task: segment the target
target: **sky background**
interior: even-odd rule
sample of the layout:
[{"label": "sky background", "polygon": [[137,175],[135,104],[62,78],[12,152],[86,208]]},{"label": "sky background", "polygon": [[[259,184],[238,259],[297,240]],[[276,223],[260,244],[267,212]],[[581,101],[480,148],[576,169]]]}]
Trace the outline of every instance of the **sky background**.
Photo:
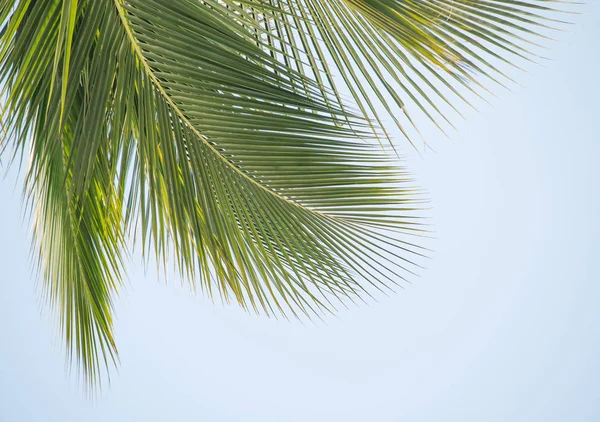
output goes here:
[{"label": "sky background", "polygon": [[518,78],[523,86],[496,92],[499,97],[469,113],[448,140],[438,136],[432,143],[437,153],[409,154],[408,165],[433,199],[433,221],[436,229],[435,254],[420,278],[393,296],[379,298],[379,302],[342,311],[320,323],[300,323],[248,315],[236,307],[216,304],[173,283],[160,282],[132,261],[125,290],[117,300],[115,332],[122,363],[111,384],[93,401],[86,399],[74,377],[66,375],[65,358],[54,320],[42,306],[31,270],[29,239],[14,167],[0,186],[0,422],[143,421],[462,421],[600,421],[600,156],[600,1],[590,0],[573,19],[576,23],[547,54],[553,59],[542,66],[531,65]]}]

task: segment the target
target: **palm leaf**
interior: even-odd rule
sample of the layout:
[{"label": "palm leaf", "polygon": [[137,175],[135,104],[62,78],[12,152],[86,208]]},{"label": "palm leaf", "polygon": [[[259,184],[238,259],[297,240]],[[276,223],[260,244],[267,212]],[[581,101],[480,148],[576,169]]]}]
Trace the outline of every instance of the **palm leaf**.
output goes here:
[{"label": "palm leaf", "polygon": [[537,61],[542,48],[537,42],[547,39],[565,24],[557,15],[556,6],[568,4],[562,1],[544,0],[510,1],[496,0],[258,0],[241,2],[253,9],[264,7],[265,29],[271,32],[261,37],[280,39],[282,44],[291,44],[304,33],[314,42],[303,42],[303,55],[294,63],[307,71],[321,69],[320,79],[325,87],[348,92],[366,120],[373,121],[371,128],[374,135],[392,141],[383,122],[389,117],[410,142],[420,135],[414,120],[429,120],[443,132],[452,126],[452,115],[460,114],[459,102],[470,105],[469,96],[480,97],[486,90],[480,79],[504,86],[510,79],[503,69],[518,68],[520,62]]},{"label": "palm leaf", "polygon": [[[448,100],[437,83],[458,94],[458,86],[473,80],[465,65],[493,77],[494,69],[486,57],[495,55],[481,44],[488,41],[507,54],[527,56],[510,37],[530,34],[529,25],[541,21],[548,8],[535,1],[515,2],[483,1],[477,9],[471,1],[436,1],[272,0],[268,1],[190,0],[0,0],[0,74],[4,97],[2,150],[11,149],[15,158],[29,152],[26,194],[34,214],[34,231],[46,295],[59,316],[68,351],[90,384],[100,383],[105,368],[118,360],[112,325],[112,303],[122,280],[126,245],[139,237],[144,254],[167,266],[171,254],[181,277],[208,294],[266,314],[315,315],[401,282],[418,267],[425,250],[415,243],[424,229],[419,217],[424,201],[409,174],[391,158],[387,147],[376,147],[382,121],[375,113],[377,101],[393,117],[393,104],[404,106],[400,94],[405,94],[426,114],[437,112],[436,99]],[[359,110],[343,96],[346,88]]]}]

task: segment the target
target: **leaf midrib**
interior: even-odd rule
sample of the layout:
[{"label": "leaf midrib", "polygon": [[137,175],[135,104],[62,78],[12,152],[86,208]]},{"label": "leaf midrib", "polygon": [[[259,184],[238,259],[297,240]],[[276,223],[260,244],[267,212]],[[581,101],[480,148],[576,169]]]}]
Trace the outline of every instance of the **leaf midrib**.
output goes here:
[{"label": "leaf midrib", "polygon": [[301,209],[328,219],[338,220],[340,217],[334,217],[304,206],[296,202],[290,200],[280,195],[251,178],[235,166],[214,147],[194,126],[185,115],[181,109],[177,106],[163,87],[151,68],[146,59],[127,19],[125,10],[123,6],[123,0],[113,0],[116,7],[122,24],[136,54],[143,65],[148,76],[152,81],[156,88],[186,126],[211,150],[219,157],[235,172],[258,187],[274,196],[278,199],[295,206]]}]

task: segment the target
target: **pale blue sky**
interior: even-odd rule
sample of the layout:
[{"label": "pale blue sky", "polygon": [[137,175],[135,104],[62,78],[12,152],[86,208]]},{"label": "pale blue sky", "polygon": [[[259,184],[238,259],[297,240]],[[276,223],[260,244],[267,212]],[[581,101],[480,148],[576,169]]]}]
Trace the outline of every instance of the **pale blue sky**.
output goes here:
[{"label": "pale blue sky", "polygon": [[434,200],[433,219],[437,233],[434,258],[426,271],[407,288],[376,303],[344,311],[318,324],[270,320],[245,314],[239,308],[216,305],[173,284],[160,283],[132,262],[127,288],[117,302],[116,333],[122,364],[111,385],[93,402],[86,400],[77,383],[66,375],[64,357],[53,321],[41,305],[30,269],[28,232],[22,218],[19,184],[15,187],[15,166],[0,188],[0,422],[143,421],[406,421],[410,422],[467,421],[600,421],[600,193],[600,103],[600,1],[590,0],[575,19],[576,24],[548,54],[554,60],[518,76],[524,86],[498,93],[499,98],[469,114],[449,140],[434,139],[435,153],[409,156],[408,164]]}]

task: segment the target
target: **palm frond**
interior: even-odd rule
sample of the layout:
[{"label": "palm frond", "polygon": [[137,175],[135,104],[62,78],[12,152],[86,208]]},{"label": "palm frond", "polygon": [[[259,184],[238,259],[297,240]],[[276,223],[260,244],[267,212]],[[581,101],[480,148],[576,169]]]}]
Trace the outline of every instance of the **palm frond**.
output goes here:
[{"label": "palm frond", "polygon": [[[393,146],[392,140],[385,128],[385,121],[390,118],[410,142],[421,136],[415,120],[429,120],[444,133],[452,124],[453,115],[461,115],[460,102],[470,105],[470,96],[480,97],[488,91],[482,80],[505,86],[511,79],[505,70],[539,59],[540,43],[567,23],[558,18],[567,10],[559,11],[557,7],[565,7],[570,2],[547,0],[507,1],[495,0],[250,0],[241,2],[248,9],[261,11],[265,21],[263,33],[257,33],[258,38],[278,40],[281,45],[291,45],[302,39],[302,54],[297,56],[288,55],[298,68],[319,73],[319,80],[325,88],[348,93],[365,118],[370,121],[373,134],[386,140]],[[271,51],[286,52],[273,41]]]},{"label": "palm frond", "polygon": [[[440,85],[460,96],[460,86],[471,88],[470,68],[496,79],[494,67],[487,57],[528,56],[515,40],[533,34],[532,24],[544,22],[548,2],[530,0],[518,2],[451,0],[402,1],[316,0],[0,0],[0,75],[4,105],[0,116],[5,131],[0,148],[29,154],[26,193],[33,210],[38,261],[49,301],[58,313],[68,352],[91,384],[99,383],[106,368],[118,359],[112,324],[112,303],[122,281],[127,244],[140,235],[143,253],[167,265],[171,253],[180,276],[211,296],[237,302],[246,309],[284,315],[318,314],[401,282],[417,268],[426,250],[417,244],[425,226],[419,219],[425,200],[408,173],[376,141],[382,128],[377,103],[394,117],[394,104],[404,109],[403,94],[434,120],[437,99],[450,102]],[[346,88],[359,110],[343,96]],[[484,44],[492,44],[502,53],[493,53]]]}]

